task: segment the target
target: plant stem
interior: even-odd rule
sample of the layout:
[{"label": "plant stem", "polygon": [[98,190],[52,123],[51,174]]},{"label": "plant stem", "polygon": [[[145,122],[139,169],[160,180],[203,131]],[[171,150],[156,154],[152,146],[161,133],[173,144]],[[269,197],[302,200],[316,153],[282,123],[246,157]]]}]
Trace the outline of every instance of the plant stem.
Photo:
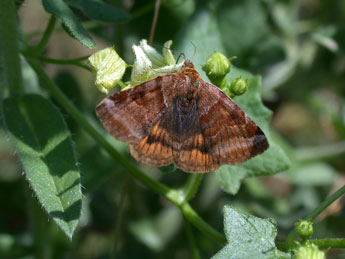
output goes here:
[{"label": "plant stem", "polygon": [[[332,238],[328,239],[309,239],[308,242],[316,245],[321,249],[340,248],[345,248],[345,238]],[[287,243],[286,242],[278,241],[276,243],[277,248],[282,251],[287,252],[291,246],[289,247]]]},{"label": "plant stem", "polygon": [[195,239],[192,228],[191,227],[188,221],[184,218],[184,225],[187,236],[190,244],[193,256],[194,259],[199,259],[201,258],[200,255]]},{"label": "plant stem", "polygon": [[184,195],[184,201],[187,202],[194,196],[197,190],[201,180],[202,180],[203,174],[191,174],[185,184],[181,189]]},{"label": "plant stem", "polygon": [[[345,184],[344,186],[334,193],[328,198],[326,200],[319,204],[319,206],[310,213],[305,219],[305,220],[312,221],[322,212],[336,200],[340,197],[345,194]],[[286,243],[290,246],[294,243],[293,242],[297,236],[296,227],[289,233]]]},{"label": "plant stem", "polygon": [[72,65],[76,66],[81,67],[89,71],[91,71],[91,68],[88,66],[84,64],[80,63],[80,61],[84,60],[89,57],[88,56],[74,59],[58,59],[48,58],[43,56],[39,56],[38,58],[39,60],[47,63],[58,64],[68,65]]},{"label": "plant stem", "polygon": [[152,45],[154,36],[157,23],[159,13],[161,2],[161,0],[156,0],[155,9],[154,15],[152,23],[151,28],[149,39],[149,45]]},{"label": "plant stem", "polygon": [[38,54],[42,53],[45,49],[53,31],[56,23],[56,19],[54,15],[51,15],[50,18],[49,22],[47,26],[39,43],[35,46],[35,50],[37,54]]},{"label": "plant stem", "polygon": [[164,197],[171,202],[180,208],[185,217],[202,232],[220,242],[224,242],[226,241],[224,236],[208,224],[193,210],[189,204],[184,201],[184,197],[179,190],[172,189],[148,176],[136,167],[113,147],[104,137],[86,118],[67,98],[45,72],[37,60],[28,58],[27,61],[34,70],[41,81],[51,94],[79,125],[122,166],[127,169],[129,173],[142,183]]},{"label": "plant stem", "polygon": [[344,184],[339,190],[334,193],[324,201],[323,202],[319,204],[319,206],[310,213],[306,218],[306,220],[312,221],[322,212],[336,200],[345,194],[345,185]]},{"label": "plant stem", "polygon": [[331,239],[312,239],[308,241],[316,245],[320,248],[324,249],[335,248],[345,248],[345,238],[335,238]]},{"label": "plant stem", "polygon": [[8,85],[10,94],[13,96],[18,95],[22,95],[24,92],[22,81],[21,66],[19,52],[16,17],[16,12],[14,2],[13,0],[4,0],[1,2],[0,15],[0,30],[2,51],[5,77]]},{"label": "plant stem", "polygon": [[180,208],[184,216],[196,227],[203,233],[211,237],[215,240],[221,243],[225,243],[226,241],[224,235],[220,233],[204,221],[193,209],[189,204],[190,203],[184,203]]},{"label": "plant stem", "polygon": [[345,153],[345,141],[343,141],[339,143],[332,144],[316,147],[303,148],[296,150],[296,158],[300,161],[320,160],[325,159],[332,158],[341,154]]},{"label": "plant stem", "polygon": [[[33,195],[32,191],[26,186],[28,201],[28,206],[31,226],[33,235],[35,254],[35,258],[39,259],[50,258],[49,254],[50,254],[49,230],[48,225],[48,219],[37,200]],[[24,185],[27,186],[27,184]]]}]

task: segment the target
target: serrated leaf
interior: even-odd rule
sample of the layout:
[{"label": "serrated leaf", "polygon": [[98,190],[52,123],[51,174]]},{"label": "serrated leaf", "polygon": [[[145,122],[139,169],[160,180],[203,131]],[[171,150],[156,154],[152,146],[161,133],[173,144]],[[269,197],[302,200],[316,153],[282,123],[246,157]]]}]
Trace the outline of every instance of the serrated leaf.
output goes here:
[{"label": "serrated leaf", "polygon": [[62,22],[65,27],[70,35],[76,39],[82,44],[88,48],[93,49],[96,45],[93,40],[89,35],[72,11],[68,6],[63,0],[42,0],[42,5],[43,3],[44,8],[47,12],[52,14],[61,19]]},{"label": "serrated leaf", "polygon": [[115,22],[122,21],[128,19],[129,19],[129,15],[125,12],[120,9],[113,6],[103,1],[99,0],[65,0],[66,3],[81,10],[83,12],[89,17],[93,19],[108,22]]},{"label": "serrated leaf", "polygon": [[[249,73],[232,66],[231,72],[228,74],[227,79],[229,83],[236,78],[240,77],[244,79],[248,79],[248,91],[244,94],[233,99],[260,127],[265,133],[269,140],[270,148],[264,153],[240,165],[234,166],[223,166],[217,172],[218,179],[225,191],[235,195],[238,192],[242,179],[252,176],[277,173],[288,168],[291,163],[285,153],[270,135],[269,128],[269,123],[273,113],[263,105],[260,96],[260,92],[261,82],[260,77],[254,77]],[[179,33],[179,37],[176,41],[180,51],[188,55],[194,52],[194,47],[196,52],[194,59],[194,65],[204,80],[209,81],[205,73],[200,66],[205,63],[209,55],[215,51],[221,52],[226,54],[222,43],[222,36],[219,30],[215,14],[210,9],[200,9],[197,13],[190,18],[183,30]],[[191,43],[195,44],[195,48]]]},{"label": "serrated leaf", "polygon": [[42,206],[70,239],[78,223],[81,211],[81,201],[82,197],[80,181],[80,175],[77,166],[71,139],[70,134],[60,113],[49,101],[38,95],[26,95],[20,98],[8,98],[3,101],[2,106],[4,122],[10,138],[13,142],[23,166],[26,178]]},{"label": "serrated leaf", "polygon": [[291,258],[290,254],[284,253],[278,250],[275,245],[275,238],[277,234],[276,225],[275,221],[272,219],[262,219],[245,213],[229,206],[224,206],[224,230],[228,243],[224,248],[219,251],[216,255],[211,258],[216,259],[220,259],[224,258],[229,259],[245,259],[249,258],[262,259],[276,259],[280,258],[282,259]]}]

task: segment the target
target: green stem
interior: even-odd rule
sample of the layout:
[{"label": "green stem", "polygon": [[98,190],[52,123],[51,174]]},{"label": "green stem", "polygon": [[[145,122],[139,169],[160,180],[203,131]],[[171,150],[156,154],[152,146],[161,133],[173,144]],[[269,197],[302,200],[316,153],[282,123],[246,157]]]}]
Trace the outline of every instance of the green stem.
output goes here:
[{"label": "green stem", "polygon": [[312,221],[322,212],[336,200],[345,194],[345,184],[344,186],[334,193],[328,198],[324,201],[306,217],[306,220]]},{"label": "green stem", "polygon": [[13,0],[4,0],[1,2],[0,15],[0,30],[2,51],[4,68],[4,72],[7,82],[9,89],[9,91],[12,96],[17,95],[22,95],[24,92],[22,81],[21,66],[19,52],[16,17],[16,12],[14,2]]},{"label": "green stem", "polygon": [[71,103],[56,85],[48,76],[42,68],[38,60],[28,58],[27,60],[36,73],[43,85],[45,85],[51,94],[79,125],[122,166],[127,169],[129,173],[142,183],[164,197],[171,202],[180,208],[185,217],[202,232],[220,242],[225,242],[225,237],[220,233],[209,225],[193,210],[189,204],[184,202],[184,196],[177,190],[172,189],[148,176],[136,167],[113,147],[95,127],[88,121],[84,115],[80,113],[76,107]]},{"label": "green stem", "polygon": [[221,243],[225,243],[226,241],[224,235],[220,233],[204,221],[193,209],[188,203],[184,203],[180,208],[182,212],[186,219],[190,222],[196,227],[203,233],[208,236]]},{"label": "green stem", "polygon": [[195,239],[192,228],[191,227],[188,221],[184,218],[184,225],[187,236],[190,244],[193,256],[194,259],[199,259],[201,258],[200,255]]},{"label": "green stem", "polygon": [[197,190],[201,180],[202,180],[203,174],[191,174],[185,184],[181,189],[184,195],[184,201],[187,202],[194,196]]},{"label": "green stem", "polygon": [[46,28],[40,41],[35,47],[35,52],[38,54],[42,53],[45,49],[50,38],[52,33],[53,33],[56,22],[56,19],[54,15],[51,15],[49,22]]},{"label": "green stem", "polygon": [[[328,239],[309,239],[308,242],[316,245],[321,249],[340,248],[345,248],[345,238],[332,238]],[[288,246],[288,244],[286,242],[278,241],[276,243],[277,248],[282,251],[286,252],[293,246]]]},{"label": "green stem", "polygon": [[89,57],[89,56],[73,59],[58,59],[48,58],[43,56],[39,56],[38,59],[43,62],[47,63],[58,64],[68,65],[72,65],[76,66],[81,67],[89,71],[91,71],[91,68],[88,66],[84,64],[80,63],[80,61],[84,60]]},{"label": "green stem", "polygon": [[322,249],[337,248],[345,248],[345,238],[335,238],[331,239],[312,239],[308,241],[316,245],[320,248]]},{"label": "green stem", "polygon": [[[329,206],[336,200],[345,194],[345,184],[344,186],[334,193],[328,198],[326,200],[319,204],[319,206],[310,213],[305,219],[305,220],[312,221]],[[287,244],[290,246],[292,245],[297,236],[296,227],[289,233],[287,240]]]},{"label": "green stem", "polygon": [[49,230],[48,225],[48,219],[37,200],[32,194],[32,192],[27,186],[27,195],[29,203],[28,205],[31,226],[33,235],[35,254],[35,258],[39,259],[50,258],[49,254],[50,254]]},{"label": "green stem", "polygon": [[296,158],[300,161],[320,160],[332,158],[342,154],[345,153],[345,141],[339,143],[326,145],[318,147],[314,147],[297,149],[296,152]]}]

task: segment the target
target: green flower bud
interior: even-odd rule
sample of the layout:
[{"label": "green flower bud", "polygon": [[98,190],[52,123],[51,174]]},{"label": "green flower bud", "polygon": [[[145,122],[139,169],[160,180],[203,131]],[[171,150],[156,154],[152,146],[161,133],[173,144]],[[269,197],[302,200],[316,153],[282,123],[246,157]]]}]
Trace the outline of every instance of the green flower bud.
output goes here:
[{"label": "green flower bud", "polygon": [[310,237],[313,233],[313,223],[309,221],[305,220],[300,220],[300,221],[296,223],[296,229],[298,234],[301,238],[306,239]]},{"label": "green flower bud", "polygon": [[300,246],[297,251],[296,254],[296,259],[326,259],[326,255],[324,251],[320,251],[318,247],[316,245],[312,244],[307,244],[304,246]]},{"label": "green flower bud", "polygon": [[219,86],[222,81],[225,77],[230,71],[231,64],[229,59],[225,57],[222,53],[218,52],[215,52],[209,56],[206,62],[207,63],[202,66],[203,71],[205,71],[208,77],[211,81],[215,85]]},{"label": "green flower bud", "polygon": [[114,47],[110,47],[99,51],[90,56],[88,59],[91,65],[92,70],[95,72],[96,79],[95,80],[95,84],[99,90],[103,93],[107,94],[111,88],[113,88],[119,83],[123,76],[127,65],[119,56],[115,51]]},{"label": "green flower bud", "polygon": [[248,90],[248,79],[236,78],[231,84],[231,85],[227,87],[227,90],[234,96],[242,95],[244,93]]}]

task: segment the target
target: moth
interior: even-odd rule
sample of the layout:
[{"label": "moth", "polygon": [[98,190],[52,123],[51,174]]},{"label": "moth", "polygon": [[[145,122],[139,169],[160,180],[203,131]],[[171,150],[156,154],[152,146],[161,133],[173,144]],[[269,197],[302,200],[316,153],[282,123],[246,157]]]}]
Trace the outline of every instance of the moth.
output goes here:
[{"label": "moth", "polygon": [[96,114],[107,131],[118,140],[128,143],[131,155],[137,160],[151,166],[161,167],[174,163],[185,172],[202,173],[214,171],[224,164],[236,165],[243,162],[265,151],[269,146],[267,139],[262,131],[239,107],[235,102],[216,86],[203,80],[195,69],[191,61],[185,60],[183,68],[178,72],[159,76],[130,89],[119,92],[104,99],[96,108]]}]

